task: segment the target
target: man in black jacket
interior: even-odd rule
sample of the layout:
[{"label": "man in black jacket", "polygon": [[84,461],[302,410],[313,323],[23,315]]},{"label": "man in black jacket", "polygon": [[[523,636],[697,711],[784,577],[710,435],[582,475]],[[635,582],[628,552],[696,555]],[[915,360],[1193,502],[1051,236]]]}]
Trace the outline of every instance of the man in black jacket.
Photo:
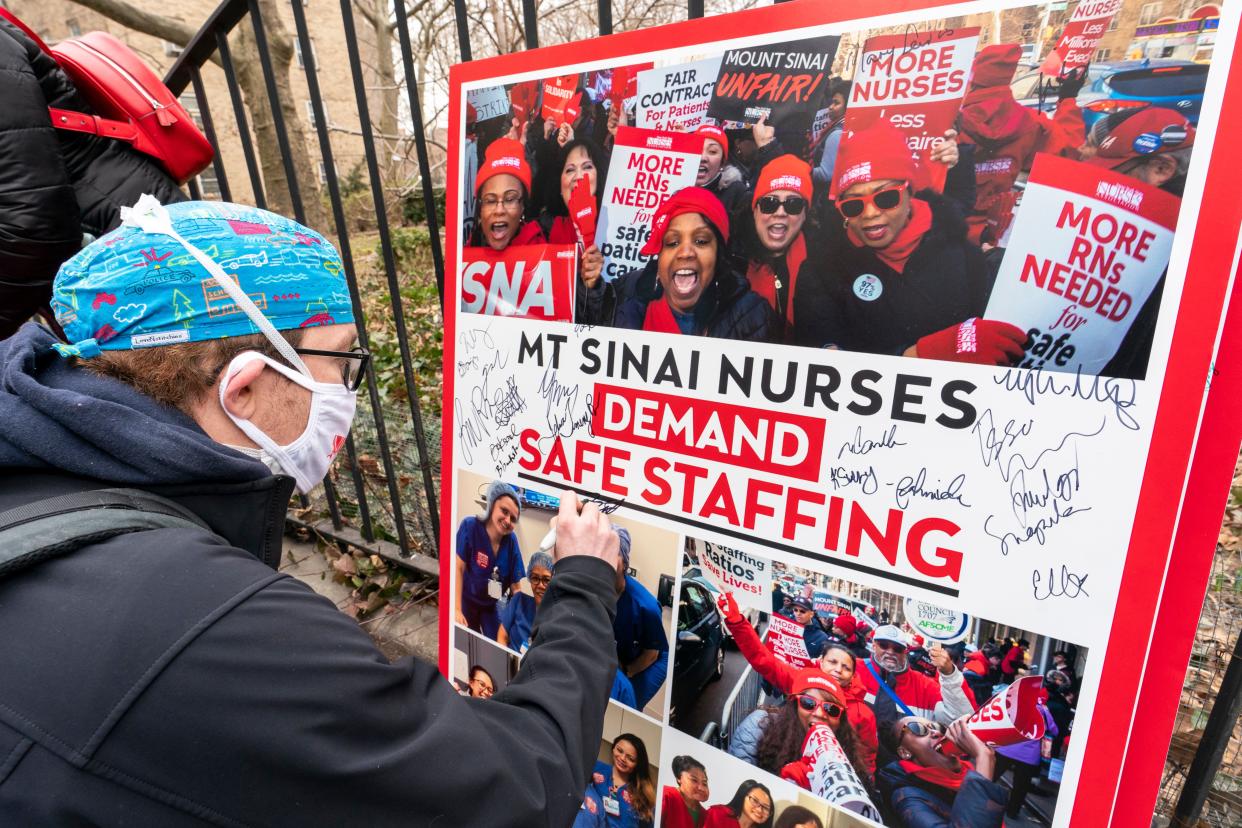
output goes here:
[{"label": "man in black jacket", "polygon": [[[432,665],[409,659],[390,664],[355,623],[304,585],[275,572],[288,496],[317,485],[348,421],[364,354],[349,349],[357,339],[338,256],[323,237],[290,221],[251,208],[192,202],[168,207],[164,226],[157,206],[72,258],[57,277],[55,299],[68,346],[32,323],[0,345],[0,513],[54,496],[113,487],[137,488],[172,500],[208,528],[160,528],[92,540],[71,551],[0,571],[0,825],[247,825],[566,826],[573,820],[594,761],[616,660],[611,634],[619,545],[606,517],[568,492],[562,497],[553,574],[518,675],[490,699],[463,699]],[[298,258],[223,271],[208,254],[253,262],[277,238],[299,238]],[[144,250],[169,267],[111,267]],[[295,282],[301,299],[284,301],[277,284]],[[256,277],[269,289],[251,293]]]},{"label": "man in black jacket", "polygon": [[0,73],[3,105],[0,109],[0,340],[9,336],[49,300],[52,281],[58,267],[82,246],[84,233],[97,237],[119,225],[119,208],[135,203],[141,194],[150,193],[166,204],[186,199],[170,176],[153,160],[120,141],[89,134],[53,129],[48,107],[84,112],[93,111],[57,64],[36,41],[7,20],[0,18]]}]

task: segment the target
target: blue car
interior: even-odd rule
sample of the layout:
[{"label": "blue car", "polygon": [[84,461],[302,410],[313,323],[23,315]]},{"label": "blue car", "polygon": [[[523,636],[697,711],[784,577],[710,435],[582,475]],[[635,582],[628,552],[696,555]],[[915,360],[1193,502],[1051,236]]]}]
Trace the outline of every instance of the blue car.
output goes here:
[{"label": "blue car", "polygon": [[[1087,81],[1077,97],[1087,129],[1103,117],[1117,112],[1154,106],[1164,107],[1180,112],[1193,124],[1197,124],[1209,66],[1188,61],[1168,59],[1146,59],[1132,61],[1110,62],[1089,65]],[[1011,86],[1015,99],[1024,106],[1050,111],[1054,109],[1057,101],[1055,83],[1046,89],[1042,103],[1039,98],[1039,71],[1036,65],[1024,64],[1019,67]]]}]

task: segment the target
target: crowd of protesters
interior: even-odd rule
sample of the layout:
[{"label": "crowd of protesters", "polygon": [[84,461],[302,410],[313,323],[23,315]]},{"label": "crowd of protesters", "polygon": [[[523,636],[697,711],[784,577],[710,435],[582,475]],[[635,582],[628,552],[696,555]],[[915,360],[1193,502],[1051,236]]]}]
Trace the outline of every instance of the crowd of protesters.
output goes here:
[{"label": "crowd of protesters", "polygon": [[1078,683],[1075,667],[1079,653],[1073,647],[1053,652],[1036,708],[1043,719],[1043,737],[997,748],[984,743],[964,723],[980,706],[1018,679],[1035,672],[1027,639],[930,644],[905,624],[881,623],[874,609],[816,611],[816,595],[807,583],[802,590],[773,589],[772,612],[798,624],[812,666],[800,667],[783,659],[771,636],[763,640],[728,592],[719,597],[721,615],[741,654],[766,683],[767,699],[726,735],[729,754],[805,788],[809,784],[803,751],[806,734],[816,724],[827,725],[888,826],[1001,826],[1005,817],[1016,818],[1044,769],[1063,762],[1068,747]]},{"label": "crowd of protesters", "polygon": [[[541,114],[539,83],[528,82],[512,86],[510,118],[467,123],[475,190],[466,197],[470,243],[497,250],[524,244],[579,244],[575,322],[625,328],[1000,365],[1016,364],[1023,356],[1027,333],[1003,320],[982,318],[1004,253],[1002,246],[1020,194],[1016,184],[1041,151],[1117,170],[1180,195],[1195,130],[1183,115],[1156,106],[1101,118],[1089,132],[1075,101],[1086,70],[1059,78],[1055,110],[1049,115],[1021,106],[1009,89],[1022,52],[1018,45],[989,45],[978,52],[956,124],[919,162],[898,130],[883,120],[856,133],[844,128],[850,82],[837,78],[829,86],[828,124],[817,134],[779,131],[762,120],[742,130],[702,123],[703,150],[695,184],[670,195],[652,215],[645,265],[615,278],[602,277],[603,255],[593,239],[581,239],[568,215],[568,201],[579,178],[599,203],[617,128],[628,118],[619,93],[606,93],[599,73],[585,74],[581,112],[570,111],[559,124]],[[1138,376],[1144,372],[1161,291],[1158,285],[1106,373]],[[1134,140],[1146,134],[1178,136],[1176,141],[1148,142]]]}]

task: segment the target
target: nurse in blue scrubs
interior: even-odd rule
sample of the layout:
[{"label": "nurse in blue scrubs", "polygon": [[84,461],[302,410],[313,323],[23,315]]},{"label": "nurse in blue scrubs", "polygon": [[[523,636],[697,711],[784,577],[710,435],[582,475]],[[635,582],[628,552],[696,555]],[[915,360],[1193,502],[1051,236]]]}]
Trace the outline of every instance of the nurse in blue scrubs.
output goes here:
[{"label": "nurse in blue scrubs", "polygon": [[517,492],[503,481],[495,481],[488,487],[483,517],[469,516],[461,522],[456,536],[457,584],[455,620],[460,624],[495,640],[500,629],[499,602],[504,595],[515,592],[526,572],[514,531],[521,511]]},{"label": "nurse in blue scrubs", "polygon": [[529,639],[536,611],[546,593],[552,576],[553,562],[551,556],[544,552],[536,552],[530,559],[527,569],[527,578],[530,584],[531,596],[517,590],[501,613],[501,623],[496,641],[501,644],[523,655],[530,644]]},{"label": "nurse in blue scrubs", "polygon": [[[584,807],[589,813],[593,804],[598,803],[604,814],[603,825],[613,828],[650,828],[654,822],[655,790],[645,744],[634,734],[625,733],[617,737],[611,745],[611,763],[597,760],[591,781],[587,789]],[[581,824],[590,825],[595,824],[585,819]]]},{"label": "nurse in blue scrubs", "polygon": [[622,571],[618,575],[618,597],[614,631],[620,669],[629,680],[634,692],[636,709],[642,710],[663,685],[667,675],[669,645],[658,600],[638,581],[628,574],[621,574],[629,568],[631,538],[627,529],[617,527],[621,542]]}]

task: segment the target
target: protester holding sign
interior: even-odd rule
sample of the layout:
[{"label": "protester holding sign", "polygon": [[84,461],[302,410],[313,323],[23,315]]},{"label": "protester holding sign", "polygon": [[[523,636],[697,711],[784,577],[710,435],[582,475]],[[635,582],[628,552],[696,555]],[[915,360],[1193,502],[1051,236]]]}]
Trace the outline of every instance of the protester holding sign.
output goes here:
[{"label": "protester holding sign", "polygon": [[737,726],[729,743],[729,754],[776,775],[782,775],[796,782],[805,782],[805,773],[797,768],[786,770],[788,764],[802,765],[803,745],[811,723],[827,724],[831,728],[859,778],[869,780],[871,775],[859,749],[859,740],[846,711],[846,695],[837,681],[815,666],[796,671],[790,684],[790,693],[780,707],[762,707],[755,710]]},{"label": "protester holding sign", "polygon": [[[830,643],[819,659],[819,668],[836,681],[845,694],[844,704],[847,717],[858,737],[859,755],[869,777],[874,774],[877,745],[876,717],[865,700],[866,689],[856,677],[856,659],[849,650],[836,643]],[[723,593],[718,602],[725,622],[739,650],[750,665],[781,694],[791,694],[798,669],[784,662],[762,643],[754,629],[740,612],[730,593]]]},{"label": "protester holding sign", "polygon": [[[593,141],[579,138],[567,143],[562,147],[553,169],[559,174],[557,193],[547,198],[547,203],[539,217],[539,223],[549,243],[577,245],[579,250],[578,277],[575,294],[575,321],[591,324],[613,311],[603,303],[616,302],[611,292],[605,295],[605,285],[602,280],[603,256],[594,239],[594,222],[598,212],[599,182],[606,178],[607,156]],[[587,236],[583,235],[580,213],[590,215],[590,224]]]},{"label": "protester holding sign", "polygon": [[940,647],[933,649],[930,656],[937,669],[938,676],[934,679],[909,669],[906,639],[897,626],[887,625],[879,628],[873,636],[873,657],[864,661],[858,673],[868,693],[867,700],[874,705],[882,734],[887,722],[902,715],[920,715],[944,723],[972,713],[976,709],[973,694],[964,684],[964,676],[957,669],[947,651]]},{"label": "protester holding sign", "polygon": [[526,574],[516,536],[514,532],[521,510],[517,494],[512,487],[501,481],[495,481],[488,487],[483,517],[467,516],[459,526],[456,539],[457,574],[456,619],[458,623],[496,640],[500,625],[498,601],[519,583]]},{"label": "protester holding sign", "polygon": [[[947,731],[940,725],[918,716],[905,716],[883,731],[886,746],[897,758],[879,771],[876,782],[884,801],[895,817],[895,828],[996,828],[1002,827],[1008,792],[1002,785],[991,781],[995,764],[994,752],[960,721],[952,722]],[[955,754],[947,755],[942,750],[948,740],[971,758],[969,762]]]},{"label": "protester holding sign", "polygon": [[1061,80],[1057,90],[1058,102],[1053,118],[1018,104],[1009,87],[1022,54],[1018,44],[988,45],[976,55],[972,69],[971,87],[963,100],[960,114],[961,142],[973,144],[977,191],[974,209],[968,219],[969,237],[974,244],[997,245],[1009,226],[1016,199],[1013,187],[1020,173],[1029,171],[1036,152],[1070,153],[1082,144],[1085,137],[1082,116],[1075,99],[1083,84],[1085,69]]},{"label": "protester holding sign", "polygon": [[911,154],[900,132],[883,121],[862,132],[849,135],[842,144],[838,163],[836,208],[844,220],[845,236],[822,279],[804,280],[794,299],[799,311],[795,326],[795,341],[806,346],[999,365],[1020,359],[1026,334],[1010,324],[979,319],[987,304],[990,278],[983,254],[966,240],[964,225],[954,209],[933,193],[921,190],[926,174]]},{"label": "protester holding sign", "polygon": [[744,276],[732,267],[727,252],[730,225],[724,206],[717,197],[701,187],[687,187],[667,199],[654,214],[651,233],[640,253],[653,257],[634,283],[634,295],[618,307],[613,324],[621,328],[767,342],[772,334],[770,310],[762,298],[752,292]]}]

